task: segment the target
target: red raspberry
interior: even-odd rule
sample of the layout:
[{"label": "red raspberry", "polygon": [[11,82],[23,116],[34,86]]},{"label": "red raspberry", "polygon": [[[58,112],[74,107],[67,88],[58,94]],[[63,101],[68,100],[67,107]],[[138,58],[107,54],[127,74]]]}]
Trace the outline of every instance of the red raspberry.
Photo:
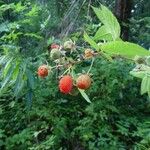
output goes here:
[{"label": "red raspberry", "polygon": [[48,76],[48,66],[46,65],[41,65],[38,69],[38,76],[43,78],[47,76]]},{"label": "red raspberry", "polygon": [[70,75],[66,75],[62,77],[59,82],[59,88],[62,93],[66,94],[70,93],[73,87],[73,80],[71,76]]},{"label": "red raspberry", "polygon": [[53,43],[51,46],[51,49],[59,49],[61,47],[57,44]]},{"label": "red raspberry", "polygon": [[84,75],[81,75],[77,78],[76,83],[78,88],[80,89],[84,89],[84,90],[89,88],[91,84],[91,78],[86,74],[82,74]]}]

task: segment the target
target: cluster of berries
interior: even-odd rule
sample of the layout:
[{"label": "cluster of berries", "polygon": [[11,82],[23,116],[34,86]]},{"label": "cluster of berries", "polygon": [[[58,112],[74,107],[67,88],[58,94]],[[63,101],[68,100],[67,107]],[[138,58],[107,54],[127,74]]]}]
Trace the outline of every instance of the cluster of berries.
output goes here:
[{"label": "cluster of berries", "polygon": [[89,88],[91,84],[91,80],[90,76],[86,74],[84,74],[80,75],[76,80],[76,83],[74,84],[72,76],[68,75],[63,76],[60,80],[59,83],[59,88],[62,93],[66,94],[71,93],[74,87],[75,86],[80,89],[85,90]]},{"label": "cluster of berries", "polygon": [[[67,94],[71,93],[74,89],[75,88],[81,89],[84,90],[88,89],[91,85],[91,79],[88,73],[83,74],[79,75],[75,80],[70,73],[67,73],[67,75],[64,75],[60,78],[59,83],[59,89],[61,93]],[[52,44],[50,47],[51,51],[50,54],[50,58],[53,60],[57,60],[61,58],[62,53],[61,51],[62,47],[66,50],[71,50],[75,49],[75,43],[70,40],[71,41],[66,41],[63,46],[61,46],[57,44]],[[52,68],[47,65],[41,65],[38,69],[38,75],[39,77],[44,78],[48,75]],[[95,54],[93,50],[89,49],[85,49],[84,52],[84,58],[87,59],[92,58],[94,55]]]}]

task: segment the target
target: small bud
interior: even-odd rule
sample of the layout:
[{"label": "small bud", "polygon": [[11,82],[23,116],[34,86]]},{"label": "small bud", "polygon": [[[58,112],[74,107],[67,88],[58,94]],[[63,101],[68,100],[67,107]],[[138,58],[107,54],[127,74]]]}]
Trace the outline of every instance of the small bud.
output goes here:
[{"label": "small bud", "polygon": [[94,53],[94,51],[90,49],[85,49],[84,54],[85,59],[88,59],[93,57]]}]

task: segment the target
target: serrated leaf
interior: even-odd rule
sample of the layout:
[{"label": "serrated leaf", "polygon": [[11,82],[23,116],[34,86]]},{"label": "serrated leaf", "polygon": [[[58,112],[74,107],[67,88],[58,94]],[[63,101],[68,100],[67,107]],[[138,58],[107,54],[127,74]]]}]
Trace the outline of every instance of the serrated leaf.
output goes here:
[{"label": "serrated leaf", "polygon": [[24,34],[24,36],[28,36],[29,37],[38,39],[42,39],[42,36],[40,36],[34,33],[28,33]]},{"label": "serrated leaf", "polygon": [[19,12],[24,11],[26,8],[26,6],[23,6],[21,2],[17,3],[15,6],[15,10],[14,11],[18,13]]},{"label": "serrated leaf", "polygon": [[145,71],[130,71],[130,74],[135,77],[143,79],[146,73]]},{"label": "serrated leaf", "polygon": [[3,81],[2,80],[1,89],[0,88],[1,92],[7,84],[8,84],[10,79],[11,79],[13,72],[14,66],[12,64],[8,71],[6,75],[6,79],[5,77]]},{"label": "serrated leaf", "polygon": [[108,31],[104,25],[100,27],[96,33],[94,37],[94,40],[97,41],[101,40],[112,41],[113,39],[111,35]]},{"label": "serrated leaf", "polygon": [[7,62],[4,68],[3,73],[3,78],[5,78],[9,69],[12,65],[13,58],[12,58],[8,61]]},{"label": "serrated leaf", "polygon": [[5,4],[0,6],[0,14],[4,12],[9,9],[14,9],[15,7],[14,3],[10,3],[12,4]]},{"label": "serrated leaf", "polygon": [[14,96],[15,94],[16,98],[22,89],[24,85],[24,81],[25,83],[24,79],[24,75],[22,71],[19,71],[15,84],[14,89]]},{"label": "serrated leaf", "polygon": [[100,6],[102,7],[98,8],[92,7],[95,13],[99,19],[104,25],[108,32],[109,33],[110,33],[113,39],[113,40],[117,40],[120,36],[120,26],[116,18],[110,10],[106,7],[102,5]]},{"label": "serrated leaf", "polygon": [[85,100],[89,103],[91,103],[91,102],[88,96],[85,92],[84,90],[78,89],[81,94]]},{"label": "serrated leaf", "polygon": [[[98,51],[102,50],[99,48],[101,47],[97,45],[97,44],[92,38],[87,35],[87,33],[85,33],[84,36],[85,41],[87,42],[94,48]],[[105,53],[101,53],[102,56],[103,54],[103,58],[104,57],[110,61],[112,61],[112,59],[109,55]]]},{"label": "serrated leaf", "polygon": [[99,50],[99,47],[95,41],[90,37],[89,37],[87,33],[85,31],[84,36],[84,38],[86,42],[88,42],[91,46],[97,50]]},{"label": "serrated leaf", "polygon": [[149,90],[150,92],[150,77],[147,75],[146,74],[142,81],[141,86],[141,95],[145,94],[143,93],[148,93]]},{"label": "serrated leaf", "polygon": [[105,52],[108,54],[113,55],[120,55],[124,57],[134,59],[134,58],[136,55],[141,56],[146,56],[150,55],[150,51],[149,51],[138,45],[133,43],[120,41],[112,41],[114,42],[110,42],[103,44],[102,44],[100,48]]}]

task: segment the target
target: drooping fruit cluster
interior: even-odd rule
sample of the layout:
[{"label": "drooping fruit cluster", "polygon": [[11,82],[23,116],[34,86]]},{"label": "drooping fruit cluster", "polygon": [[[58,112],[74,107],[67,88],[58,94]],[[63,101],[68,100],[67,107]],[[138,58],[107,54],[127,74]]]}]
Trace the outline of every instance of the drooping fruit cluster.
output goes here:
[{"label": "drooping fruit cluster", "polygon": [[38,76],[43,78],[47,76],[48,76],[48,66],[46,65],[41,65],[38,69]]},{"label": "drooping fruit cluster", "polygon": [[73,79],[70,75],[66,75],[61,78],[59,82],[59,88],[62,93],[66,94],[70,93],[74,93],[75,90],[76,92],[76,88],[78,88],[84,90],[88,89],[91,85],[91,80],[90,76],[86,74],[83,74],[79,76],[76,81],[76,85],[73,85]]},{"label": "drooping fruit cluster", "polygon": [[[82,74],[80,75],[76,78],[77,75],[73,75],[74,69],[76,64],[82,63],[84,60],[86,63],[86,59],[92,58],[95,56],[93,50],[89,48],[86,48],[84,51],[75,45],[75,42],[71,41],[73,40],[69,40],[60,45],[54,43],[49,46],[50,49],[48,49],[50,52],[50,62],[51,62],[56,65],[52,67],[49,68],[54,69],[56,69],[58,74],[58,78],[60,78],[58,87],[59,87],[60,92],[65,94],[69,94],[74,96],[78,94],[78,92],[81,92],[81,90],[87,90],[91,85],[91,79],[89,75],[90,74]],[[41,65],[38,69],[38,76],[43,78],[49,75],[49,69],[48,65]],[[47,61],[46,61],[47,63],[49,62]]]}]

